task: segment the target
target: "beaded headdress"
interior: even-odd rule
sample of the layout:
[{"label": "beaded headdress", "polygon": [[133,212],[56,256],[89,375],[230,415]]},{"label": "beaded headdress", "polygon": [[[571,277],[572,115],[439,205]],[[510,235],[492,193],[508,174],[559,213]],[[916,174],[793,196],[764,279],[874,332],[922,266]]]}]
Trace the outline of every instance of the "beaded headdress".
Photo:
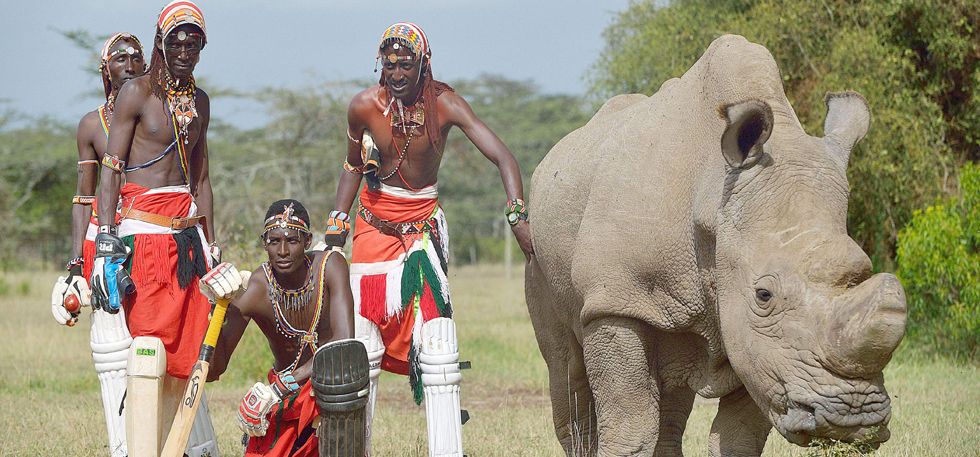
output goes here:
[{"label": "beaded headdress", "polygon": [[291,228],[308,235],[312,235],[307,223],[300,218],[294,215],[294,204],[292,203],[285,207],[282,213],[273,216],[266,219],[262,237],[265,238],[266,234],[270,231],[278,228],[287,229]]},{"label": "beaded headdress", "polygon": [[382,58],[381,54],[386,46],[394,42],[407,45],[411,49],[414,54],[416,59],[421,59],[422,57],[431,58],[431,50],[426,36],[420,27],[414,24],[406,22],[401,22],[391,25],[384,33],[378,51],[378,59]]},{"label": "beaded headdress", "polygon": [[[120,32],[111,36],[105,43],[101,54],[100,71],[104,71],[109,60],[116,55],[124,53],[132,55],[135,54],[143,54],[143,49],[139,40],[133,35],[128,32]],[[135,41],[136,47],[131,46],[123,49],[120,49],[110,54],[110,51],[120,39],[126,39]]]},{"label": "beaded headdress", "polygon": [[177,26],[184,24],[192,24],[201,29],[203,41],[202,46],[207,43],[205,24],[202,11],[192,1],[186,0],[174,0],[165,6],[161,11],[158,21],[158,27],[162,34],[162,38],[166,38]]}]

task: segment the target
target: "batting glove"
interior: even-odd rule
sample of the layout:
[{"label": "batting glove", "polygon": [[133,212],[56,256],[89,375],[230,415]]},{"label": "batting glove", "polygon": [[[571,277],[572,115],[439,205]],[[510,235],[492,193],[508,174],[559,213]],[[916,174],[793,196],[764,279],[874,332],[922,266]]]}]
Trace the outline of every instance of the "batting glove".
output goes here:
[{"label": "batting glove", "polygon": [[51,304],[53,317],[61,325],[73,326],[77,323],[79,311],[71,312],[65,308],[65,302],[68,297],[74,295],[78,300],[81,306],[90,306],[90,293],[86,280],[80,275],[71,274],[67,277],[61,276],[57,280],[52,292]]},{"label": "batting glove", "polygon": [[135,285],[123,265],[128,257],[131,251],[120,238],[109,233],[99,233],[95,238],[96,249],[90,283],[92,289],[91,302],[94,309],[102,309],[110,313],[117,313],[122,303],[124,295],[135,292]]},{"label": "batting glove", "polygon": [[225,262],[218,265],[212,269],[200,279],[199,284],[201,292],[208,297],[209,301],[214,302],[219,298],[233,300],[239,299],[246,289],[243,286],[243,275],[230,263]]},{"label": "batting glove", "polygon": [[248,392],[243,399],[237,416],[240,429],[246,434],[251,437],[257,437],[266,435],[269,424],[267,416],[271,410],[280,400],[272,389],[260,382],[256,382]]}]

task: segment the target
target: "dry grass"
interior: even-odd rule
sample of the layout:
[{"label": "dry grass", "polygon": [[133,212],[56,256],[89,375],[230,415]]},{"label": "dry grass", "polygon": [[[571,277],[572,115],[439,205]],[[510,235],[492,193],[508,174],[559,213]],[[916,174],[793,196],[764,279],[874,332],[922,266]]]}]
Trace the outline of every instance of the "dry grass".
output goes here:
[{"label": "dry grass", "polygon": [[[77,327],[69,329],[55,325],[49,313],[48,299],[54,274],[7,273],[0,277],[0,402],[0,456],[102,456],[107,455],[98,387],[88,347],[88,320],[85,316]],[[464,372],[462,406],[470,411],[471,420],[464,428],[464,446],[470,456],[563,456],[553,432],[545,364],[539,354],[524,304],[521,276],[506,280],[501,267],[455,268],[451,280],[463,358],[473,362],[473,369]],[[874,456],[980,456],[980,370],[943,361],[910,357],[907,351],[886,368],[886,382],[893,399],[892,437]],[[375,456],[427,456],[424,409],[413,404],[405,378],[386,373],[382,375],[375,429]],[[249,331],[223,380],[208,385],[214,422],[224,456],[241,455],[239,436],[234,417],[240,398],[251,383],[262,378],[272,359],[261,336],[254,328]],[[706,456],[707,435],[717,402],[698,398],[685,435],[685,455]],[[800,449],[772,433],[764,456],[849,455],[845,449]]]}]

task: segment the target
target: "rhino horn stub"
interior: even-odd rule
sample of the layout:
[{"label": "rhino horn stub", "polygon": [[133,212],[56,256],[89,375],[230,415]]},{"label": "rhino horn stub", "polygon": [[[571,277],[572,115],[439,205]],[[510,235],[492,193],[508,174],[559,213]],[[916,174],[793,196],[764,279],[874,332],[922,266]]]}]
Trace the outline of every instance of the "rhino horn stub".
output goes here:
[{"label": "rhino horn stub", "polygon": [[831,308],[824,330],[828,332],[824,341],[828,367],[833,371],[845,377],[870,378],[880,373],[903,338],[906,328],[907,310],[905,292],[896,276],[882,272],[871,278],[841,297]]},{"label": "rhino horn stub", "polygon": [[755,165],[763,153],[763,145],[768,140],[773,128],[773,115],[770,106],[764,102],[757,100],[749,100],[739,103],[722,105],[718,110],[720,116],[727,121],[727,126],[721,138],[721,144],[722,152],[728,164],[735,169],[745,169]]},{"label": "rhino horn stub", "polygon": [[871,113],[866,100],[861,94],[853,91],[847,91],[838,93],[828,93],[824,99],[828,109],[824,127],[825,138],[835,143],[844,150],[845,158],[849,156],[855,144],[865,137],[869,129],[871,118]]}]

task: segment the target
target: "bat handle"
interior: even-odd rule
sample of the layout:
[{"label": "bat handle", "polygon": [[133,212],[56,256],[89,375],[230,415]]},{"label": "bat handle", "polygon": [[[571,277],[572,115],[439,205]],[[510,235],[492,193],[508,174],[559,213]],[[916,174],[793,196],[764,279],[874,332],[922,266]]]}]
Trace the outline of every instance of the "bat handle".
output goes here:
[{"label": "bat handle", "polygon": [[229,299],[218,298],[214,309],[212,315],[204,341],[204,345],[211,346],[212,348],[216,345],[223,323],[226,312],[229,305]]}]

